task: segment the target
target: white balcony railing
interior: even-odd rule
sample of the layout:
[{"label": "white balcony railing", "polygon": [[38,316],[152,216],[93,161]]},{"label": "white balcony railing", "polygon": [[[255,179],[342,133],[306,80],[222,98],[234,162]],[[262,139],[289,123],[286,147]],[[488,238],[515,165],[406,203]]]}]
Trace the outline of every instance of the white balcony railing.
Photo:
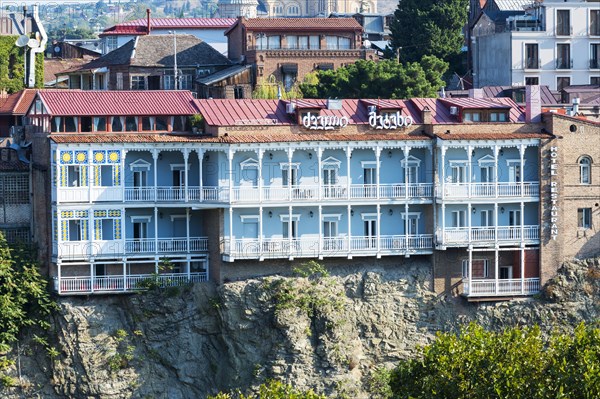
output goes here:
[{"label": "white balcony railing", "polygon": [[503,296],[508,295],[534,295],[540,291],[540,278],[526,278],[522,280],[518,278],[514,279],[471,279],[471,287],[469,284],[468,279],[463,279],[463,291],[464,295],[471,297]]},{"label": "white balcony railing", "polygon": [[180,237],[178,238],[161,238],[157,239],[151,238],[102,241],[79,241],[61,242],[54,248],[58,251],[57,256],[66,259],[94,257],[118,256],[136,254],[160,254],[175,253],[198,252],[208,252],[208,241],[207,237]]},{"label": "white balcony railing", "polygon": [[[479,242],[484,243],[496,241],[496,228],[493,226],[485,226],[483,227],[451,227],[447,227],[442,231],[438,232],[437,237],[438,242],[445,244],[462,244],[475,243]],[[497,239],[499,242],[528,241],[535,241],[539,240],[539,225],[528,225],[523,227],[519,226],[499,226],[497,229]]]},{"label": "white balcony railing", "polygon": [[442,190],[441,185],[437,187],[437,192],[438,196],[443,196],[443,198],[496,198],[519,197],[539,197],[539,182],[523,182],[522,184],[518,182],[510,183],[500,182],[496,183],[445,183]]},{"label": "white balcony railing", "polygon": [[118,292],[127,292],[143,290],[148,286],[147,282],[151,282],[161,287],[182,286],[190,283],[203,282],[208,280],[208,276],[206,272],[200,273],[182,273],[148,274],[117,275],[99,276],[54,277],[54,288],[60,295],[69,294],[113,293]]},{"label": "white balcony railing", "polygon": [[255,239],[234,239],[232,243],[230,239],[224,239],[223,251],[224,255],[236,258],[259,258],[296,257],[337,256],[365,253],[374,254],[380,253],[387,254],[397,253],[402,254],[419,251],[430,251],[433,246],[433,235],[395,235],[381,236],[380,238],[359,236],[355,237],[326,237],[321,240],[317,238],[297,238],[293,239],[281,238],[270,238],[261,240]]}]

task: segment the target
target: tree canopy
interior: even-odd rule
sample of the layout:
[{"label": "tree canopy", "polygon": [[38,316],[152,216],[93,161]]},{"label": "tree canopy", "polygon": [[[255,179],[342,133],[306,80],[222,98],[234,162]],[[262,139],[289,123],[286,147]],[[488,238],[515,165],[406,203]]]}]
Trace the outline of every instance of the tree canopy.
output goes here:
[{"label": "tree canopy", "polygon": [[423,349],[421,356],[401,362],[391,373],[390,384],[393,398],[430,399],[463,398],[477,399],[492,398],[537,399],[573,398],[588,399],[600,398],[600,328],[596,325],[579,325],[573,333],[555,334],[546,339],[538,327],[524,328],[514,327],[499,333],[486,331],[482,327],[473,324],[465,328],[458,336],[453,334],[438,334],[436,341]]},{"label": "tree canopy", "polygon": [[378,98],[401,99],[416,97],[435,97],[437,92],[444,84],[442,76],[449,65],[433,56],[424,56],[421,62],[399,63],[393,60],[386,60],[378,62],[360,60],[353,64],[333,70],[320,71],[314,76],[310,76],[300,85],[304,98]]},{"label": "tree canopy", "polygon": [[468,11],[468,0],[401,0],[394,14],[395,18],[390,26],[392,39],[391,44],[394,49],[400,48],[400,60],[406,62],[417,62],[425,55],[433,55],[447,62],[454,56],[460,53],[464,42],[462,30],[467,21]]}]

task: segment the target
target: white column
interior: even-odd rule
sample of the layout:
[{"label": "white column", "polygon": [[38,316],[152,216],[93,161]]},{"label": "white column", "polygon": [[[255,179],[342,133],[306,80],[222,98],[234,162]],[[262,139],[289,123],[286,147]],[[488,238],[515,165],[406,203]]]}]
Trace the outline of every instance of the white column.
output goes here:
[{"label": "white column", "polygon": [[292,234],[292,205],[288,205],[288,214],[289,218],[288,225],[288,232],[289,248],[289,252],[290,258],[292,255],[292,245],[293,241]]},{"label": "white column", "polygon": [[189,199],[188,192],[188,176],[189,172],[188,168],[189,152],[188,148],[184,148],[183,150],[184,168],[184,198],[185,202],[188,202],[188,197]]},{"label": "white column", "polygon": [[445,198],[445,159],[446,147],[441,147],[441,162],[439,168],[440,184],[442,193],[441,194],[441,198]]},{"label": "white column", "polygon": [[[381,151],[382,149],[377,145],[374,151],[375,151],[376,167],[376,198],[379,199],[380,197],[380,157]],[[379,230],[379,221],[378,223],[378,232]],[[379,251],[379,246],[378,249]]]},{"label": "white column", "polygon": [[349,145],[346,149],[346,158],[347,164],[346,162],[347,168],[347,199],[350,200],[351,196],[351,159],[352,149]]},{"label": "white column", "polygon": [[126,266],[126,262],[124,261],[122,262],[123,278],[123,290],[126,291],[127,291],[127,279]]},{"label": "white column", "polygon": [[442,244],[445,244],[445,210],[446,206],[447,205],[443,204],[441,206],[441,215],[442,221],[441,226],[441,238]]},{"label": "white column", "polygon": [[62,289],[61,272],[62,266],[60,261],[58,261],[57,264],[57,272],[58,284],[58,288],[57,290],[60,295],[62,293]]},{"label": "white column", "polygon": [[520,242],[523,247],[525,245],[524,228],[524,203],[525,202],[521,201],[520,206]]},{"label": "white column", "polygon": [[259,260],[262,260],[263,256],[263,208],[262,204],[259,204],[259,210],[258,231],[258,239],[259,245],[258,250]]},{"label": "white column", "polygon": [[494,203],[494,241],[497,248],[498,246],[498,203]]},{"label": "white column", "polygon": [[[157,253],[158,251],[158,208],[154,206],[154,246],[155,244],[154,252]],[[146,244],[144,243],[143,242],[142,247]]]},{"label": "white column", "polygon": [[93,294],[94,290],[95,279],[94,270],[94,261],[92,260],[90,260],[90,290]]},{"label": "white column", "polygon": [[258,176],[257,175],[258,180],[257,184],[258,188],[258,194],[259,204],[262,203],[263,197],[263,163],[264,149],[261,148],[256,150],[258,162],[258,168],[257,172]]},{"label": "white column", "polygon": [[234,253],[235,247],[233,231],[233,208],[231,204],[230,203],[229,210],[229,231],[230,249],[230,253]]},{"label": "white column", "polygon": [[324,245],[323,247],[323,230],[322,209],[322,205],[318,205],[318,214],[319,234],[319,246],[318,251],[319,259],[323,258],[322,257]]},{"label": "white column", "polygon": [[472,210],[473,210],[471,202],[470,202],[466,205],[468,206],[467,210],[468,232],[468,241],[470,245],[472,242]]},{"label": "white column", "polygon": [[524,189],[524,174],[525,176],[524,169],[524,158],[526,147],[524,144],[521,144],[519,149],[520,155],[520,189],[521,197],[525,196]]},{"label": "white column", "polygon": [[381,237],[380,230],[381,218],[380,205],[378,202],[376,207],[377,215],[377,226],[376,233],[377,245],[376,247],[378,256],[380,253],[381,242],[380,244]]},{"label": "white column", "polygon": [[157,167],[157,162],[159,154],[159,152],[157,149],[153,149],[152,153],[153,159],[153,169],[154,189],[154,201],[158,200],[157,191],[158,184],[157,180],[158,176]]},{"label": "white column", "polygon": [[407,253],[409,249],[410,239],[408,232],[409,220],[409,214],[408,216],[409,210],[409,206],[408,202],[406,202],[404,212],[405,210],[405,216],[404,220],[405,226],[405,243],[406,251]]},{"label": "white column", "polygon": [[[56,203],[59,204],[61,203],[60,194],[63,188],[61,185],[61,180],[62,182],[61,176],[60,151],[56,148],[55,155],[56,162],[55,165],[55,179],[54,183],[56,187]],[[32,230],[33,232],[33,227]]]},{"label": "white column", "polygon": [[405,146],[403,150],[404,160],[404,172],[405,192],[405,200],[408,200],[409,196],[409,188],[408,161],[409,157],[410,147],[406,146]]},{"label": "white column", "polygon": [[321,200],[323,196],[322,195],[322,187],[323,183],[322,178],[322,158],[323,150],[320,146],[316,149],[317,159],[317,176],[316,181],[318,185],[318,199]]},{"label": "white column", "polygon": [[497,245],[495,248],[495,257],[494,261],[495,271],[494,270],[495,276],[495,293],[498,294],[499,292],[499,251]]},{"label": "white column", "polygon": [[233,182],[234,176],[232,162],[233,162],[234,150],[230,149],[229,149],[227,153],[228,159],[228,175],[229,185],[228,183],[229,191],[229,203],[231,204],[233,201]]},{"label": "white column", "polygon": [[[288,164],[288,199],[291,202],[293,198],[292,193],[293,193],[292,188],[294,182],[292,178],[292,164],[293,152],[294,152],[292,148],[288,148],[287,150]],[[291,219],[290,221],[290,227],[291,225]],[[291,214],[291,209],[290,212]]]},{"label": "white column", "polygon": [[347,205],[347,228],[348,248],[348,258],[351,259],[352,257],[351,237],[352,215],[351,205]]},{"label": "white column", "polygon": [[192,252],[190,250],[190,209],[188,208],[186,208],[186,252],[188,253]]},{"label": "white column", "polygon": [[473,253],[473,247],[469,244],[468,251],[468,282],[469,296],[472,295],[473,291],[472,282],[472,273]]},{"label": "white column", "polygon": [[198,149],[197,151],[199,163],[199,197],[198,199],[200,203],[204,200],[203,191],[203,165],[204,155],[205,151],[202,149]]},{"label": "white column", "polygon": [[525,271],[525,249],[524,245],[521,245],[520,252],[520,264],[521,284],[521,293],[525,295],[525,275],[524,277]]},{"label": "white column", "polygon": [[122,200],[124,203],[125,199],[125,186],[126,186],[125,182],[126,170],[126,157],[128,150],[126,149],[122,149],[121,152],[122,155],[121,160],[121,170],[120,174],[121,176],[120,180],[122,192]]},{"label": "white column", "polygon": [[495,198],[498,198],[498,154],[500,149],[498,145],[494,145],[493,152],[494,150],[494,166],[495,164],[494,171],[494,186]]},{"label": "white column", "polygon": [[94,170],[93,169],[91,156],[92,152],[88,150],[87,153],[87,164],[85,165],[81,165],[87,168],[87,172],[86,174],[87,180],[85,183],[87,184],[88,194],[88,203],[92,203],[93,202],[92,195],[92,183],[94,182],[93,175]]},{"label": "white column", "polygon": [[472,191],[473,169],[472,171],[473,157],[472,155],[473,151],[473,147],[469,144],[467,148],[468,168],[468,177],[467,181],[468,187],[468,198],[472,198]]}]

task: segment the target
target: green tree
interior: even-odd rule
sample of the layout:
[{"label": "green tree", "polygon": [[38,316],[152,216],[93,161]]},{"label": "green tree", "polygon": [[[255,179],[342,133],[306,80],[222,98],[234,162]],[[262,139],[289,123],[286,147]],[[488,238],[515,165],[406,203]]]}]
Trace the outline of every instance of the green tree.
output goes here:
[{"label": "green tree", "polygon": [[438,334],[435,342],[423,349],[419,357],[401,362],[391,373],[390,382],[393,398],[432,399],[458,398],[481,399],[487,398],[542,399],[569,398],[591,399],[600,397],[600,327],[580,324],[573,334],[558,334],[545,338],[538,327],[524,328],[514,327],[499,333],[486,331],[482,327],[472,324],[462,330],[458,336],[450,333]]},{"label": "green tree", "polygon": [[[12,361],[8,359],[8,355],[13,345],[17,343],[26,329],[30,333],[36,330],[44,330],[49,328],[48,318],[51,312],[56,309],[56,305],[51,299],[47,287],[48,282],[39,273],[39,266],[35,261],[32,254],[31,248],[24,246],[16,246],[10,249],[4,237],[0,232],[0,370],[12,365]],[[46,339],[36,337],[35,341],[44,345],[49,350]]]},{"label": "green tree", "polygon": [[426,55],[432,55],[448,62],[453,55],[459,54],[464,43],[462,30],[467,21],[468,9],[468,0],[401,0],[394,14],[395,18],[390,26],[392,38],[391,42],[394,49],[401,48],[399,53],[401,62],[416,62]]},{"label": "green tree", "polygon": [[353,64],[333,70],[321,71],[316,74],[316,80],[313,76],[299,86],[305,98],[382,98],[401,99],[415,97],[435,97],[438,90],[444,85],[442,77],[447,68],[446,63],[432,56],[425,56],[420,64],[416,62],[400,64],[392,60],[386,60],[379,62],[360,60]]}]

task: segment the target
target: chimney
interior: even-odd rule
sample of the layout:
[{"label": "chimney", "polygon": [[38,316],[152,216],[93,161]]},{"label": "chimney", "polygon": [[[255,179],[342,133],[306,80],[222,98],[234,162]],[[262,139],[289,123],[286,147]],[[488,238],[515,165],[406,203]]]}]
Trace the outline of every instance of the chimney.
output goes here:
[{"label": "chimney", "polygon": [[541,122],[541,108],[540,85],[526,85],[526,123],[537,123]]},{"label": "chimney", "polygon": [[484,94],[483,89],[479,88],[477,89],[469,89],[469,97],[471,98],[475,98],[479,99],[484,97]]},{"label": "chimney", "polygon": [[426,125],[431,125],[432,123],[432,114],[430,108],[426,106],[426,107],[423,108],[422,112],[422,116],[423,124]]},{"label": "chimney", "polygon": [[146,10],[147,16],[147,34],[150,34],[151,30],[151,11],[149,8]]}]

